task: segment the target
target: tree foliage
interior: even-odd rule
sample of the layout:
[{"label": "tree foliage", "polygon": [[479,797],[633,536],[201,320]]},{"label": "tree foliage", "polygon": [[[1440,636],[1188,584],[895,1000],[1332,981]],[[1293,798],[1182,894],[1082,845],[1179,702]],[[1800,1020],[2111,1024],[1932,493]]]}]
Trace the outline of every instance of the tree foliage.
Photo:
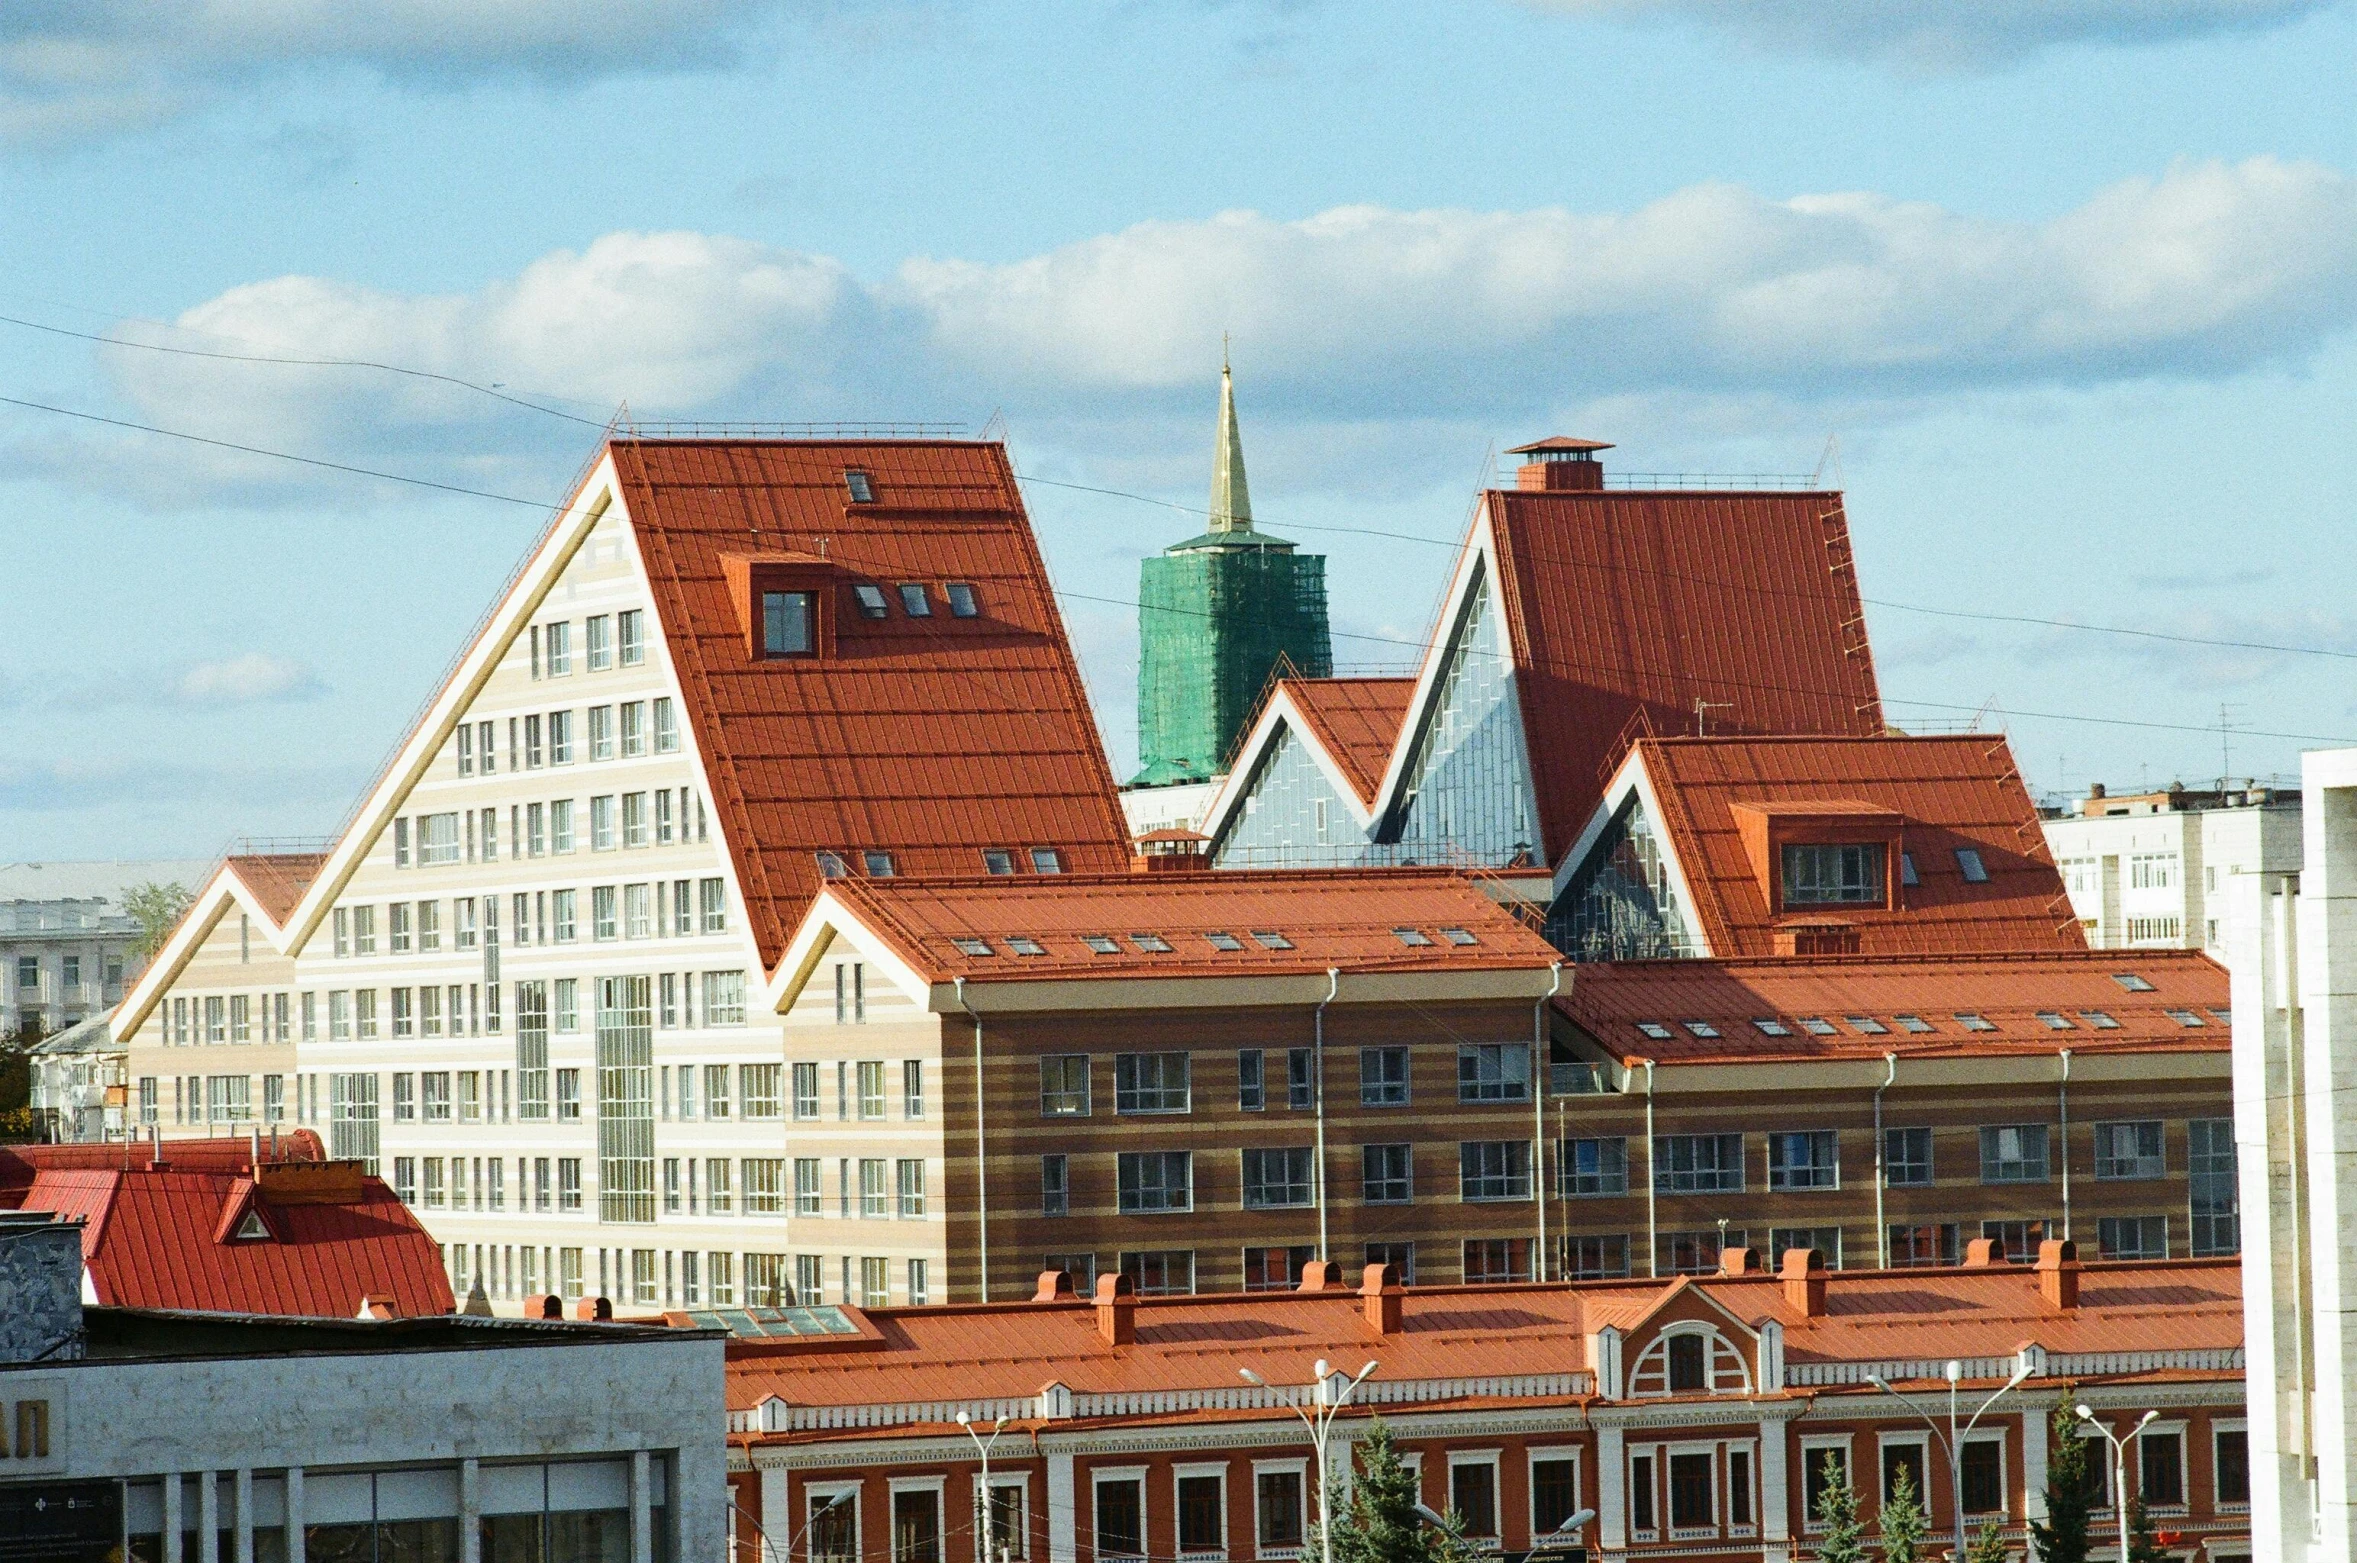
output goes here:
[{"label": "tree foliage", "polygon": [[2010,1563],[2010,1553],[2000,1526],[1993,1520],[1985,1523],[1968,1546],[1966,1563]]},{"label": "tree foliage", "polygon": [[2154,1532],[2142,1496],[2130,1499],[2128,1512],[2129,1526],[2128,1563],[2172,1563],[2172,1555],[2160,1542]]},{"label": "tree foliage", "polygon": [[1902,1464],[1895,1473],[1888,1496],[1879,1513],[1878,1522],[1885,1563],[1916,1563],[1929,1531],[1929,1520],[1920,1499],[1912,1472]]},{"label": "tree foliage", "polygon": [[2030,1522],[2031,1537],[2039,1563],[2088,1563],[2090,1519],[2096,1490],[2090,1464],[2096,1457],[2091,1440],[2080,1437],[2072,1411],[2067,1404],[2056,1408],[2051,1425],[2045,1492],[2046,1520]]},{"label": "tree foliage", "polygon": [[[1476,1549],[1464,1539],[1461,1526],[1452,1513],[1445,1526],[1433,1527],[1417,1513],[1418,1477],[1400,1458],[1389,1428],[1377,1417],[1356,1447],[1356,1473],[1348,1505],[1333,1519],[1333,1555],[1336,1563],[1475,1563]],[[1319,1541],[1312,1535],[1313,1554]]]},{"label": "tree foliage", "polygon": [[177,882],[166,884],[149,881],[127,888],[123,895],[124,911],[138,924],[140,935],[133,947],[133,956],[142,961],[152,958],[161,947],[193,899],[192,892]]},{"label": "tree foliage", "polygon": [[1856,1500],[1847,1475],[1846,1464],[1837,1451],[1826,1451],[1822,1468],[1823,1481],[1814,1516],[1824,1530],[1815,1547],[1818,1563],[1864,1563],[1866,1551],[1858,1518]]}]

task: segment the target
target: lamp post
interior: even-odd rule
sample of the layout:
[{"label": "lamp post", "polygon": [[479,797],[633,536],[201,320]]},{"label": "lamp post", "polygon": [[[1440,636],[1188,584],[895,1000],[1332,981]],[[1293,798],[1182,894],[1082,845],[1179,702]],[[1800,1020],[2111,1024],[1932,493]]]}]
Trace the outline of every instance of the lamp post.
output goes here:
[{"label": "lamp post", "polygon": [[[1379,1364],[1370,1359],[1355,1376],[1334,1370],[1324,1358],[1314,1362],[1313,1407],[1306,1411],[1298,1405],[1288,1406],[1308,1429],[1317,1459],[1322,1563],[1333,1563],[1331,1525],[1329,1441],[1332,1424],[1354,1391],[1377,1371]],[[1247,1367],[1238,1370],[1243,1379],[1259,1387],[1272,1387],[1262,1375]]]},{"label": "lamp post", "polygon": [[979,1451],[980,1473],[975,1510],[976,1535],[976,1554],[978,1563],[988,1563],[992,1555],[989,1465],[991,1449],[1006,1426],[1007,1418],[1003,1415],[996,1418],[987,1440],[976,1430],[968,1413],[962,1410],[956,1414],[955,1421],[968,1435]]},{"label": "lamp post", "polygon": [[2126,1446],[2128,1441],[2137,1437],[2145,1426],[2157,1417],[2158,1410],[2147,1410],[2125,1436],[2118,1435],[2096,1418],[2088,1405],[2080,1403],[2073,1406],[2075,1417],[2082,1423],[2100,1433],[2111,1446],[2113,1455],[2111,1483],[2119,1546],[2119,1563],[2129,1563],[2129,1522],[2127,1510]]},{"label": "lamp post", "polygon": [[[794,1550],[826,1514],[857,1496],[857,1488],[849,1488],[836,1494],[811,1511],[805,1522],[790,1539],[778,1563],[793,1563]],[[756,1531],[761,1535],[765,1548],[768,1544],[767,1534],[755,1520]],[[737,1507],[739,1513],[747,1512],[732,1502],[732,1507]],[[752,1519],[748,1512],[745,1517]]]},{"label": "lamp post", "polygon": [[1943,1373],[1948,1387],[1948,1406],[1945,1432],[1936,1418],[1877,1374],[1868,1374],[1868,1383],[1900,1402],[1922,1419],[1944,1447],[1950,1468],[1954,1559],[1961,1563],[1965,1553],[1965,1524],[1961,1477],[1962,1440],[1984,1414],[2006,1394],[2019,1386],[2032,1372],[2029,1362],[2019,1364],[2011,1377],[1958,1426],[1959,1407],[1958,1397],[1962,1371],[1961,1361],[1948,1360]]}]

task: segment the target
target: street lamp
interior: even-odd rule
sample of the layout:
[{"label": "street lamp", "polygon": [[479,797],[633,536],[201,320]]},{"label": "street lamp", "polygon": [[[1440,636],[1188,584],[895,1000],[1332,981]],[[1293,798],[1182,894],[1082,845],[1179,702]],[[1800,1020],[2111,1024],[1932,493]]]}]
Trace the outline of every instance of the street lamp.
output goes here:
[{"label": "street lamp", "polygon": [[976,1536],[976,1555],[979,1563],[988,1563],[992,1553],[991,1540],[991,1492],[989,1474],[990,1453],[998,1436],[1004,1431],[1008,1419],[1003,1415],[996,1418],[987,1440],[976,1430],[968,1413],[962,1410],[955,1415],[955,1421],[976,1445],[980,1459],[980,1473],[975,1510]]},{"label": "street lamp", "polygon": [[[1306,1411],[1296,1404],[1289,1407],[1309,1431],[1317,1459],[1322,1563],[1333,1563],[1331,1524],[1329,1438],[1332,1424],[1356,1389],[1377,1371],[1379,1364],[1370,1359],[1355,1376],[1337,1371],[1323,1358],[1314,1362],[1314,1409]],[[1262,1388],[1272,1387],[1260,1373],[1246,1367],[1238,1370],[1246,1381]]]},{"label": "street lamp", "polygon": [[2157,1410],[2147,1410],[2125,1436],[2118,1435],[2096,1418],[2088,1405],[2080,1402],[2072,1408],[2079,1421],[2099,1432],[2111,1444],[2113,1454],[2111,1487],[2118,1534],[2120,1563],[2126,1563],[2129,1558],[2129,1521],[2127,1507],[2126,1445],[2159,1415]]},{"label": "street lamp", "polygon": [[[826,1514],[857,1496],[857,1488],[848,1488],[837,1493],[811,1511],[804,1524],[790,1539],[782,1556],[772,1552],[772,1556],[778,1558],[778,1563],[793,1563],[794,1550]],[[755,1521],[755,1526],[766,1547],[768,1543],[767,1533]],[[736,1506],[750,1520],[750,1514]]]},{"label": "street lamp", "polygon": [[1944,1433],[1937,1419],[1879,1375],[1867,1374],[1868,1383],[1904,1404],[1925,1422],[1943,1446],[1950,1466],[1954,1556],[1960,1562],[1965,1554],[1965,1521],[1961,1479],[1962,1440],[1984,1414],[2006,1394],[2019,1386],[2032,1373],[2031,1363],[2021,1362],[2005,1384],[1990,1395],[1958,1428],[1958,1395],[1962,1372],[1962,1362],[1951,1359],[1945,1364],[1944,1375],[1948,1388],[1947,1426]]}]

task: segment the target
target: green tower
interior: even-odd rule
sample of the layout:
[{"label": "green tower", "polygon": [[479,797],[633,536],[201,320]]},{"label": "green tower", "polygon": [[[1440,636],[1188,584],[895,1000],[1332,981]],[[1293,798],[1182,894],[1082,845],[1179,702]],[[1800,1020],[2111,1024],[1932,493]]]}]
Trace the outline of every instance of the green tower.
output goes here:
[{"label": "green tower", "polygon": [[1211,491],[1209,530],[1142,561],[1140,592],[1139,772],[1131,785],[1148,786],[1206,780],[1221,771],[1281,660],[1294,675],[1330,677],[1331,655],[1322,556],[1296,554],[1294,544],[1254,530],[1230,371],[1223,362],[1218,440]]}]

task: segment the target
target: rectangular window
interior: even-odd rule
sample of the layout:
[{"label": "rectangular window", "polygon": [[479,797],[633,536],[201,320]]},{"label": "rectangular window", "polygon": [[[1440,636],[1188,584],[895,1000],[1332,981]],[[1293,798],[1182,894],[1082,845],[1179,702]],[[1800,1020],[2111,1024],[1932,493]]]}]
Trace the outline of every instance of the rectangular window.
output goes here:
[{"label": "rectangular window", "polygon": [[616,886],[607,885],[592,887],[592,935],[596,941],[609,941],[616,939],[619,933],[619,904]]},{"label": "rectangular window", "polygon": [[1305,1532],[1304,1473],[1298,1469],[1257,1471],[1255,1475],[1256,1540],[1259,1549],[1297,1548],[1302,1544]]},{"label": "rectangular window", "polygon": [[781,1077],[784,1066],[776,1062],[740,1065],[740,1097],[742,1104],[742,1116],[746,1119],[777,1119],[783,1114],[780,1096]]},{"label": "rectangular window", "polygon": [[657,753],[675,753],[679,747],[679,731],[674,703],[669,697],[658,697],[651,703],[654,734],[654,748]]},{"label": "rectangular window", "polygon": [[721,933],[727,931],[725,887],[723,879],[715,876],[699,880],[701,931],[705,933]]},{"label": "rectangular window", "polygon": [[2048,1128],[2042,1124],[1982,1127],[1979,1132],[1981,1152],[1981,1177],[1984,1184],[2042,1182],[2048,1179]]},{"label": "rectangular window", "polygon": [[612,795],[597,795],[590,798],[590,844],[593,851],[613,850],[617,845],[616,812],[616,798]]},{"label": "rectangular window", "polygon": [[885,1067],[882,1061],[859,1061],[855,1068],[857,1112],[858,1118],[863,1121],[878,1121],[885,1118]]},{"label": "rectangular window", "polygon": [[2102,1217],[2099,1221],[2099,1239],[2102,1257],[2106,1259],[2162,1259],[2168,1257],[2167,1218],[2161,1215],[2148,1216]]},{"label": "rectangular window", "polygon": [[550,806],[550,828],[551,850],[557,854],[569,854],[575,850],[574,799],[557,799]]},{"label": "rectangular window", "polygon": [[557,622],[546,625],[542,631],[542,641],[546,650],[546,669],[549,676],[564,676],[571,672],[570,622]]},{"label": "rectangular window", "polygon": [[[1561,1530],[1581,1507],[1577,1463],[1571,1458],[1541,1457],[1530,1462],[1533,1547]],[[1577,1544],[1575,1535],[1564,1540]]]},{"label": "rectangular window", "polygon": [[625,938],[640,939],[651,937],[654,933],[652,887],[645,883],[636,883],[623,886],[623,933]]},{"label": "rectangular window", "polygon": [[1560,1279],[1595,1279],[1627,1277],[1630,1273],[1629,1241],[1625,1234],[1572,1235],[1560,1240]]},{"label": "rectangular window", "polygon": [[923,1080],[923,1066],[920,1060],[903,1060],[902,1069],[903,1118],[909,1121],[923,1120],[926,1114]]},{"label": "rectangular window", "polygon": [[1884,1175],[1888,1187],[1929,1186],[1934,1182],[1932,1131],[1927,1127],[1886,1129],[1884,1137]]},{"label": "rectangular window", "polygon": [[607,671],[613,666],[612,623],[608,615],[592,615],[584,620],[587,666],[592,671]]},{"label": "rectangular window", "polygon": [[763,651],[769,657],[807,655],[813,653],[815,632],[814,594],[809,592],[764,592],[762,597]]},{"label": "rectangular window", "polygon": [[1065,1153],[1044,1154],[1040,1159],[1041,1209],[1043,1217],[1062,1217],[1070,1214],[1069,1160]]},{"label": "rectangular window", "polygon": [[1224,1482],[1218,1474],[1180,1475],[1176,1480],[1178,1548],[1182,1554],[1201,1553],[1224,1554],[1226,1546],[1224,1511]]},{"label": "rectangular window", "polygon": [[822,1163],[820,1158],[805,1157],[794,1160],[795,1194],[795,1214],[814,1216],[823,1214]]},{"label": "rectangular window", "polygon": [[1462,1246],[1464,1280],[1468,1285],[1528,1283],[1532,1278],[1530,1239],[1525,1238],[1468,1240]]},{"label": "rectangular window", "polygon": [[2100,1180],[2149,1180],[2164,1177],[2163,1124],[2159,1121],[2099,1122],[2094,1125],[2096,1177]]},{"label": "rectangular window", "polygon": [[2160,1433],[2147,1432],[2138,1438],[2138,1458],[2139,1494],[2148,1509],[2182,1509],[2186,1503],[2182,1436],[2176,1432]]},{"label": "rectangular window", "polygon": [[2199,1119],[2188,1122],[2191,1252],[2195,1258],[2239,1253],[2239,1196],[2236,1151],[2232,1119]]},{"label": "rectangular window", "polygon": [[1461,1199],[1469,1202],[1523,1200],[1531,1198],[1530,1149],[1528,1141],[1460,1142]]},{"label": "rectangular window", "polygon": [[[427,1122],[449,1122],[452,1118],[452,1077],[449,1071],[430,1071],[419,1076],[423,1120]],[[400,1090],[396,1087],[396,1117],[398,1113]]]},{"label": "rectangular window", "polygon": [[560,1068],[555,1071],[556,1083],[556,1116],[559,1121],[578,1121],[581,1117],[580,1070],[576,1068]]},{"label": "rectangular window", "polygon": [[650,843],[648,793],[642,791],[624,794],[621,798],[622,822],[622,844],[626,849],[646,848]]},{"label": "rectangular window", "polygon": [[1806,1525],[1811,1529],[1821,1528],[1818,1516],[1823,1512],[1825,1496],[1828,1490],[1848,1483],[1850,1462],[1846,1445],[1804,1446],[1802,1451],[1804,1512]]},{"label": "rectangular window", "polygon": [[1184,1113],[1190,1111],[1190,1055],[1184,1051],[1116,1055],[1116,1112],[1121,1115],[1140,1114]]},{"label": "rectangular window", "polygon": [[1524,1043],[1501,1044],[1462,1044],[1458,1049],[1458,1087],[1460,1102],[1524,1102],[1530,1098],[1530,1048]]},{"label": "rectangular window", "polygon": [[1247,1292],[1281,1291],[1298,1289],[1304,1266],[1315,1257],[1314,1245],[1246,1247],[1242,1252],[1244,1288]]},{"label": "rectangular window", "polygon": [[1264,1052],[1260,1049],[1243,1049],[1237,1053],[1238,1087],[1238,1106],[1241,1111],[1262,1111],[1265,1106]]},{"label": "rectangular window", "polygon": [[1041,1088],[1040,1111],[1043,1116],[1088,1116],[1091,1110],[1089,1056],[1083,1053],[1043,1056],[1040,1065]]},{"label": "rectangular window", "polygon": [[374,906],[359,906],[352,909],[353,939],[353,953],[357,956],[370,956],[376,952],[375,911]]},{"label": "rectangular window", "polygon": [[1716,1527],[1714,1458],[1709,1454],[1672,1452],[1667,1461],[1670,1521],[1673,1535],[1712,1529]]},{"label": "rectangular window", "polygon": [[1243,1152],[1243,1205],[1249,1210],[1309,1207],[1313,1197],[1313,1156],[1310,1147],[1293,1148],[1247,1149]]},{"label": "rectangular window", "polygon": [[1961,1449],[1961,1491],[1964,1509],[1968,1515],[2001,1513],[2005,1510],[2004,1465],[2005,1447],[2001,1437],[1968,1438]]},{"label": "rectangular window", "polygon": [[1144,1482],[1139,1478],[1100,1479],[1093,1484],[1094,1548],[1098,1559],[1141,1558],[1145,1555]]},{"label": "rectangular window", "polygon": [[[792,1065],[792,1114],[796,1120],[816,1120],[819,1115],[819,1066],[814,1062],[798,1062]],[[716,1112],[708,1106],[708,1114],[726,1117],[727,1105],[724,1092]]]},{"label": "rectangular window", "polygon": [[1191,1152],[1121,1152],[1117,1159],[1119,1210],[1124,1214],[1181,1212],[1193,1210]]},{"label": "rectangular window", "polygon": [[616,748],[614,728],[614,708],[610,706],[593,706],[587,710],[587,730],[590,759],[594,761],[610,760],[616,757]]},{"label": "rectangular window", "polygon": [[1413,1201],[1412,1145],[1403,1143],[1362,1146],[1362,1199],[1369,1204],[1407,1204]]},{"label": "rectangular window", "polygon": [[748,1215],[785,1215],[785,1161],[781,1158],[747,1157],[742,1162],[743,1209]]},{"label": "rectangular window", "polygon": [[745,1023],[745,973],[740,970],[727,972],[709,972],[702,974],[703,988],[704,1024],[711,1027],[740,1026]]},{"label": "rectangular window", "polygon": [[1768,1184],[1772,1191],[1830,1190],[1839,1186],[1837,1133],[1830,1131],[1774,1132],[1768,1135]]},{"label": "rectangular window", "polygon": [[[424,1209],[442,1209],[446,1201],[444,1175],[444,1161],[438,1156],[424,1158],[423,1170],[422,1197]],[[397,1158],[397,1169],[399,1160],[406,1158]]]},{"label": "rectangular window", "polygon": [[1195,1281],[1194,1251],[1190,1250],[1160,1250],[1156,1251],[1123,1251],[1119,1257],[1120,1273],[1130,1276],[1135,1291],[1140,1295],[1184,1295],[1193,1293]]},{"label": "rectangular window", "polygon": [[635,609],[620,612],[616,617],[617,636],[620,664],[624,666],[642,665],[645,655],[644,611]]},{"label": "rectangular window", "polygon": [[1287,1107],[1294,1111],[1309,1111],[1315,1108],[1316,1083],[1314,1077],[1314,1054],[1311,1048],[1292,1048],[1287,1051]]},{"label": "rectangular window", "polygon": [[2220,1508],[2245,1508],[2251,1502],[2247,1429],[2241,1427],[2218,1429],[2214,1435],[2214,1457],[2215,1501]]},{"label": "rectangular window", "polygon": [[887,1189],[887,1162],[881,1158],[861,1158],[858,1163],[859,1195],[859,1213],[864,1219],[889,1215]]},{"label": "rectangular window", "polygon": [[921,1159],[903,1158],[896,1160],[894,1168],[896,1209],[899,1217],[906,1218],[922,1218],[926,1213],[926,1163]]},{"label": "rectangular window", "polygon": [[1362,1047],[1360,1054],[1361,1096],[1363,1106],[1403,1106],[1410,1102],[1409,1049],[1402,1046]]},{"label": "rectangular window", "polygon": [[1654,1540],[1658,1531],[1655,1456],[1648,1454],[1631,1454],[1628,1464],[1630,1503],[1629,1507],[1631,1528],[1640,1539]]},{"label": "rectangular window", "polygon": [[1719,1270],[1723,1247],[1744,1247],[1748,1236],[1743,1229],[1730,1229],[1723,1234],[1716,1230],[1660,1232],[1655,1239],[1655,1271],[1656,1275],[1710,1274]]},{"label": "rectangular window", "polygon": [[1890,1226],[1886,1233],[1890,1265],[1895,1268],[1949,1266],[1957,1265],[1962,1257],[1960,1229],[1957,1223],[1933,1223],[1916,1225]]},{"label": "rectangular window", "polygon": [[457,864],[461,859],[460,816],[456,811],[421,816],[418,822],[420,863],[427,865]]},{"label": "rectangular window", "polygon": [[1652,1178],[1655,1191],[1666,1193],[1738,1192],[1744,1189],[1743,1138],[1740,1134],[1657,1135],[1652,1146]]},{"label": "rectangular window", "polygon": [[1781,850],[1782,904],[1786,909],[1827,905],[1880,905],[1885,899],[1885,846],[1880,843],[1855,844],[1785,844]]},{"label": "rectangular window", "polygon": [[573,714],[569,709],[549,713],[548,723],[550,764],[555,765],[571,764],[573,760],[572,719]]},{"label": "rectangular window", "polygon": [[1625,1195],[1628,1191],[1628,1182],[1625,1137],[1569,1139],[1560,1143],[1559,1158],[1564,1197]]},{"label": "rectangular window", "polygon": [[597,1141],[600,1166],[600,1220],[608,1222],[650,1222],[655,1220],[652,993],[648,976],[596,978]]}]

